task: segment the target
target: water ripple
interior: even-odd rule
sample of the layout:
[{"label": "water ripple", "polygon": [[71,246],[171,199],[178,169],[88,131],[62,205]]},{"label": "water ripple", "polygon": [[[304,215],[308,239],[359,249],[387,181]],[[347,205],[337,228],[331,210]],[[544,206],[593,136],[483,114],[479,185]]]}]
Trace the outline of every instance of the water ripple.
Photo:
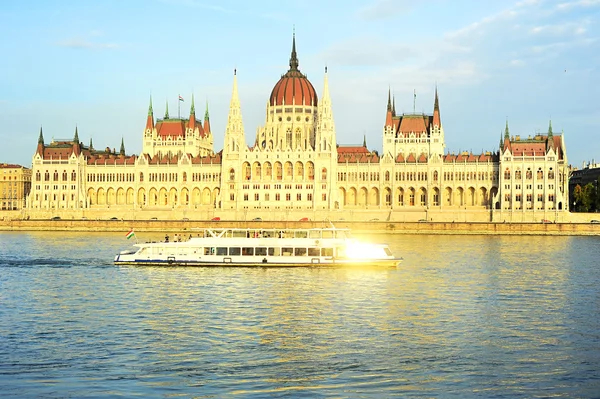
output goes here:
[{"label": "water ripple", "polygon": [[112,255],[128,245],[121,235],[97,234],[0,233],[0,383],[5,397],[219,397],[304,397],[308,398],[341,397],[368,398],[395,397],[494,398],[597,397],[600,390],[600,271],[596,264],[600,249],[597,237],[479,237],[389,236],[385,238],[406,260],[399,270],[171,268],[163,267],[113,267]]}]

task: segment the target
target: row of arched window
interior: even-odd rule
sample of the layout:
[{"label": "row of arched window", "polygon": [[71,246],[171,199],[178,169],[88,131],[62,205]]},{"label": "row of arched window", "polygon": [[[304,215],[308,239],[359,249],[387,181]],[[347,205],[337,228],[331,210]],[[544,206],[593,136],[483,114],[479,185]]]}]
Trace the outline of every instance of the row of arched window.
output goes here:
[{"label": "row of arched window", "polygon": [[[50,171],[46,170],[44,173],[44,177],[43,181],[62,181],[68,181],[69,176],[69,172],[64,171],[60,174],[58,170],[53,171],[51,176]],[[35,175],[35,181],[42,181],[42,176],[40,171],[38,170]],[[76,181],[77,175],[76,171],[71,171],[70,176],[72,181]],[[59,180],[59,177],[63,179]],[[51,179],[52,176],[52,180]]]},{"label": "row of arched window", "polygon": [[[283,164],[278,161],[273,164],[266,162],[262,164],[259,162],[254,162],[251,166],[249,162],[242,163],[242,179],[246,181],[252,180],[257,181],[265,179],[270,180],[315,180],[315,170],[314,165],[311,161],[305,163],[298,161],[293,165],[289,160]],[[236,178],[236,172],[234,168],[229,169],[229,180],[233,182]],[[322,168],[320,177],[322,181],[327,179],[327,168]]]},{"label": "row of arched window", "polygon": [[[530,167],[525,172],[525,180],[532,180],[534,174]],[[544,172],[540,166],[536,173],[536,177],[539,181],[544,178]],[[514,177],[517,181],[523,178],[522,171],[518,168],[514,173]],[[511,171],[508,166],[504,171],[504,179],[511,179]],[[553,168],[549,168],[547,175],[548,179],[555,179],[555,174]]]}]

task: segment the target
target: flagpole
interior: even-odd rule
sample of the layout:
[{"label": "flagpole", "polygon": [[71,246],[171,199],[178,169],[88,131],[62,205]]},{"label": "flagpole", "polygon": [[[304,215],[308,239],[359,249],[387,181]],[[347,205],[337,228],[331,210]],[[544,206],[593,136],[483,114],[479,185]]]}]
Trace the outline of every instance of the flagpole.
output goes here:
[{"label": "flagpole", "polygon": [[413,114],[416,114],[416,89],[414,89],[414,93],[413,106]]},{"label": "flagpole", "polygon": [[178,119],[180,119],[180,109],[181,97],[179,93],[178,96],[178,102],[177,100],[178,106]]}]

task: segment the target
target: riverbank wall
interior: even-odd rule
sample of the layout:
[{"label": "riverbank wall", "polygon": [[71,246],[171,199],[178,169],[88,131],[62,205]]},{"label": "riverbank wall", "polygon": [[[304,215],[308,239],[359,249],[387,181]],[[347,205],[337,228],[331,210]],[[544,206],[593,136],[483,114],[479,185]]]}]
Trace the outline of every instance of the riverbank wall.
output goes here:
[{"label": "riverbank wall", "polygon": [[[147,220],[38,220],[0,219],[0,231],[58,231],[103,232],[121,232],[125,235],[131,228],[138,232],[169,233],[179,233],[192,234],[196,231],[203,228],[224,228],[222,227],[261,229],[314,228],[331,226],[331,222],[315,221],[210,221],[195,220],[175,221]],[[445,234],[468,235],[538,235],[561,236],[600,236],[600,223],[581,222],[555,223],[455,222],[403,222],[371,221],[367,222],[333,221],[336,228],[350,228],[354,233],[413,234]]]}]

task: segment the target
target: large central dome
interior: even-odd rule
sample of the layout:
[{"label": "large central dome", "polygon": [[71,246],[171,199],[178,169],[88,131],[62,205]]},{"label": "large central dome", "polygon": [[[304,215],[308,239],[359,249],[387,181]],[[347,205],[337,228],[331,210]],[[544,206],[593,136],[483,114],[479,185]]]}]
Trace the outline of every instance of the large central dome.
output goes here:
[{"label": "large central dome", "polygon": [[298,61],[296,53],[295,40],[294,34],[290,62],[290,69],[281,78],[274,87],[271,93],[269,103],[271,106],[286,105],[300,105],[317,106],[318,99],[314,87],[304,74],[302,74],[298,68]]}]

